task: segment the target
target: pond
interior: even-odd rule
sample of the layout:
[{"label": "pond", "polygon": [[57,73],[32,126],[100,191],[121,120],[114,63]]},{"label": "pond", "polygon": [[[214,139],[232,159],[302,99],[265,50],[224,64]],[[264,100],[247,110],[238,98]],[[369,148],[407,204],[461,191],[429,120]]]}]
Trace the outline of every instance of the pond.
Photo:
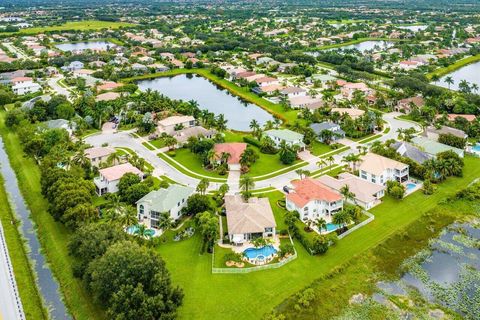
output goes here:
[{"label": "pond", "polygon": [[[358,43],[334,48],[327,49],[323,49],[322,51],[341,50],[351,49],[355,49],[363,53],[367,51],[371,51],[372,50],[377,52],[380,51],[385,50],[393,46],[395,44],[394,43],[390,41],[376,40],[369,40]],[[305,53],[314,57],[317,57],[319,53],[317,52],[307,52]]]},{"label": "pond", "polygon": [[17,178],[10,164],[8,157],[4,148],[3,141],[0,136],[0,172],[4,179],[6,191],[12,203],[12,209],[16,214],[17,218],[21,221],[20,228],[21,234],[26,240],[26,244],[28,247],[28,257],[32,264],[35,271],[40,293],[49,310],[52,319],[71,319],[63,302],[59,290],[59,286],[52,273],[42,252],[35,228],[33,223],[30,219],[30,212],[19,189]]},{"label": "pond", "polygon": [[442,87],[449,88],[449,84],[446,81],[447,77],[451,77],[454,83],[450,85],[450,88],[454,90],[459,90],[459,85],[462,80],[466,80],[470,85],[475,84],[480,87],[480,62],[476,62],[465,66],[442,77],[435,84]]},{"label": "pond", "polygon": [[402,29],[411,31],[416,32],[425,30],[429,26],[425,25],[412,25],[410,26],[398,26],[399,29]]},{"label": "pond", "polygon": [[249,103],[233,95],[226,90],[212,83],[208,80],[198,75],[180,75],[173,77],[163,77],[147,80],[138,81],[139,90],[145,91],[148,89],[155,90],[164,95],[174,99],[187,101],[194,100],[198,102],[200,109],[205,109],[217,115],[222,113],[227,121],[227,126],[232,129],[242,131],[250,131],[249,124],[254,119],[262,126],[269,120],[274,120],[272,115],[255,104]]},{"label": "pond", "polygon": [[85,41],[87,42],[69,43],[63,43],[57,44],[54,46],[63,51],[81,51],[89,49],[91,50],[100,51],[108,50],[110,48],[116,47],[116,45],[110,42],[104,41]]}]

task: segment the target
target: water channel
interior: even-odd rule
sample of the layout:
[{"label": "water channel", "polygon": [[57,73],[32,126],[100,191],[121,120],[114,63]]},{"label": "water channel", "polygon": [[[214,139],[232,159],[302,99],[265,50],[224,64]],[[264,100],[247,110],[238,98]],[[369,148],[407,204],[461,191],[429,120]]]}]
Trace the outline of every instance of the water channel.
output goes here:
[{"label": "water channel", "polygon": [[41,248],[34,225],[30,217],[30,212],[20,191],[16,176],[11,166],[6,152],[4,146],[2,138],[0,136],[0,172],[4,179],[6,191],[12,203],[12,209],[16,214],[17,217],[21,222],[20,230],[24,238],[29,249],[28,256],[33,263],[33,268],[36,275],[40,293],[49,311],[52,319],[71,319],[64,304],[60,293],[59,286],[50,269],[47,265],[46,259],[42,253]]}]

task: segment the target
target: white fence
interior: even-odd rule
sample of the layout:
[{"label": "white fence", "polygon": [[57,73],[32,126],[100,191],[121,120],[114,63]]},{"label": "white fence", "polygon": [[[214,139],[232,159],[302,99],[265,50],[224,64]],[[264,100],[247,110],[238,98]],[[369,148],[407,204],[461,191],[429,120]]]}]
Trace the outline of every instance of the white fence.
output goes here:
[{"label": "white fence", "polygon": [[370,213],[366,211],[363,211],[363,213],[369,217],[364,221],[355,226],[343,233],[338,236],[338,239],[341,239],[358,229],[366,225],[372,221],[373,221],[375,217]]}]

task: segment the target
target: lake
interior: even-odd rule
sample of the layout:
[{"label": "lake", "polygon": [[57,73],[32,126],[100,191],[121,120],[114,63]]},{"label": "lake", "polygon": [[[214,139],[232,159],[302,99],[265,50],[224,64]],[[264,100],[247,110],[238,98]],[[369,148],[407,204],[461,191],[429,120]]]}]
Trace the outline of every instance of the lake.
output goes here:
[{"label": "lake", "polygon": [[[26,240],[26,245],[29,249],[27,254],[29,259],[32,263],[36,276],[40,294],[49,310],[51,319],[71,319],[61,297],[58,284],[52,273],[42,252],[34,224],[30,218],[30,212],[20,191],[16,176],[11,166],[6,152],[4,149],[3,141],[0,137],[0,172],[5,181],[5,188],[8,195],[11,200],[12,208],[20,222],[20,230],[22,235]],[[23,301],[24,305],[29,302]]]},{"label": "lake", "polygon": [[102,51],[106,50],[110,48],[116,47],[116,45],[110,42],[104,41],[85,41],[87,42],[71,43],[65,43],[57,44],[54,46],[63,51],[81,51],[89,49],[91,50]]},{"label": "lake", "polygon": [[470,85],[474,83],[480,87],[480,62],[476,62],[465,66],[442,77],[434,84],[447,88],[450,86],[445,81],[448,76],[450,76],[454,82],[450,87],[450,88],[454,90],[458,90],[458,86],[461,80],[466,80]]},{"label": "lake", "polygon": [[[377,51],[381,51],[389,48],[393,46],[395,44],[394,43],[390,41],[376,40],[368,40],[359,43],[333,48],[328,49],[324,49],[321,51],[332,50],[339,50],[352,49],[356,49],[362,53],[372,50]],[[316,52],[305,52],[305,53],[314,57],[318,56],[318,51]]]},{"label": "lake", "polygon": [[399,29],[409,30],[415,32],[422,31],[426,29],[427,29],[428,26],[424,25],[414,25],[410,26],[398,26]]},{"label": "lake", "polygon": [[251,121],[255,119],[260,125],[264,125],[268,120],[274,120],[272,115],[255,104],[249,103],[233,95],[227,90],[215,85],[208,80],[198,75],[180,75],[173,77],[163,77],[136,82],[140,90],[145,91],[148,89],[155,90],[164,95],[172,99],[188,101],[193,100],[197,101],[200,109],[204,109],[216,114],[223,114],[227,121],[227,126],[232,129],[242,131],[250,131],[249,125]]}]

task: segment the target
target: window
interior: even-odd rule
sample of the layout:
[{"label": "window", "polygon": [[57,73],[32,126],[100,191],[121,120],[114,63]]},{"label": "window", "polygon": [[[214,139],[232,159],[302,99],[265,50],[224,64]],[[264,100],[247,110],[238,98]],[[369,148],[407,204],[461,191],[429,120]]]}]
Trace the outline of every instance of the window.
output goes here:
[{"label": "window", "polygon": [[182,199],[182,203],[186,202],[185,201],[185,199]]},{"label": "window", "polygon": [[139,207],[139,212],[142,216],[144,213],[144,207],[145,206],[141,205]]},{"label": "window", "polygon": [[150,211],[151,219],[159,219],[160,213],[155,211]]},{"label": "window", "polygon": [[179,203],[178,201],[177,206],[180,206],[180,202]]},{"label": "window", "polygon": [[265,228],[265,232],[272,232],[273,230],[273,228],[269,227],[267,228]]}]

